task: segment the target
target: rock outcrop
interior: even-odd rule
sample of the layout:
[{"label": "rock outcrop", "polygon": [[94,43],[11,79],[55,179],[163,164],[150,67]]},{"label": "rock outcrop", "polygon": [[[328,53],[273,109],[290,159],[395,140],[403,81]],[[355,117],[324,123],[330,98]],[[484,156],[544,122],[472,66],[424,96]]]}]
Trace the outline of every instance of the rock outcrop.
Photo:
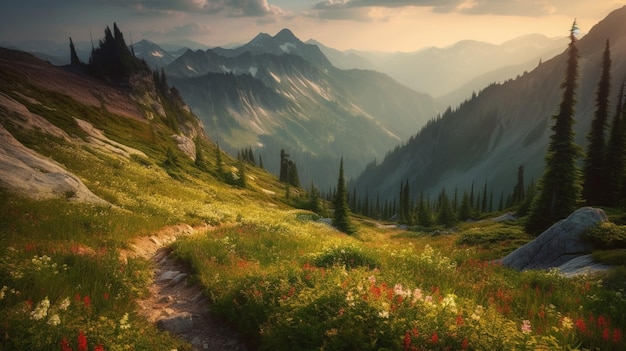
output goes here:
[{"label": "rock outcrop", "polygon": [[586,229],[593,227],[602,222],[607,221],[607,217],[602,209],[587,207],[583,207],[574,212],[567,218],[556,223],[544,232],[534,240],[517,249],[502,259],[501,263],[506,266],[519,270],[538,269],[546,269],[558,267],[578,257],[591,253],[593,248],[591,244],[583,239],[582,235]]}]

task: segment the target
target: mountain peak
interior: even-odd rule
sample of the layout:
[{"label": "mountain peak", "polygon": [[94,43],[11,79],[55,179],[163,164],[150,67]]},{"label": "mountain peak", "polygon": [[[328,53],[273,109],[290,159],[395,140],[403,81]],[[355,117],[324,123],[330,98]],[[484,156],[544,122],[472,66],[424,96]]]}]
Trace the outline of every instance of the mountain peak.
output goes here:
[{"label": "mountain peak", "polygon": [[294,35],[292,31],[286,28],[284,28],[273,37],[275,41],[283,42],[294,41],[299,42],[300,40]]}]

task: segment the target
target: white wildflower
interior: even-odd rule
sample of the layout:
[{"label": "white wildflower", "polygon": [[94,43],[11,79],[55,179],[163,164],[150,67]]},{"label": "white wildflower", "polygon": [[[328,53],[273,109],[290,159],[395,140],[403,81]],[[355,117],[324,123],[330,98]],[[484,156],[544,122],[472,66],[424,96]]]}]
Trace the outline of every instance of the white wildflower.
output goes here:
[{"label": "white wildflower", "polygon": [[0,300],[4,299],[5,295],[5,293],[8,289],[8,288],[6,285],[1,288],[3,289],[0,289]]},{"label": "white wildflower", "polygon": [[70,305],[70,300],[67,296],[61,303],[59,306],[59,309],[62,310],[67,310],[67,309]]},{"label": "white wildflower", "polygon": [[121,330],[125,330],[130,329],[131,326],[128,320],[129,316],[128,312],[127,314],[126,312],[121,319],[120,322],[120,328]]},{"label": "white wildflower", "polygon": [[47,323],[52,326],[56,326],[60,324],[61,322],[60,318],[58,314],[53,314],[49,319]]},{"label": "white wildflower", "polygon": [[532,331],[531,325],[529,320],[523,320],[521,327],[521,329],[522,333],[526,334],[530,334]]},{"label": "white wildflower", "polygon": [[47,296],[43,300],[39,302],[35,308],[31,313],[31,319],[34,320],[40,320],[47,316],[48,310],[50,306],[50,302]]}]

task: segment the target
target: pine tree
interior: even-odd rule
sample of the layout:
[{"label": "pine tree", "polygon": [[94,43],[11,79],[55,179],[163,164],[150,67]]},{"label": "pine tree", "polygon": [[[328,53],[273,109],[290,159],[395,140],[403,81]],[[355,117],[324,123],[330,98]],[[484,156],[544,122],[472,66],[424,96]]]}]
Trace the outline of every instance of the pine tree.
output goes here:
[{"label": "pine tree", "polygon": [[223,175],[224,172],[223,171],[222,161],[221,152],[219,144],[220,143],[216,143],[216,170],[219,175]]},{"label": "pine tree", "polygon": [[439,198],[439,207],[437,215],[437,222],[445,227],[450,227],[455,223],[454,215],[452,211],[448,197],[446,193],[445,188],[443,188],[440,193]]},{"label": "pine tree", "polygon": [[616,205],[624,189],[624,168],[624,150],[626,147],[624,137],[624,118],[626,118],[626,99],[625,92],[626,78],[622,83],[618,99],[617,109],[612,122],[610,134],[607,149],[607,172],[606,176],[607,190],[607,205]]},{"label": "pine tree", "polygon": [[482,202],[481,207],[481,212],[483,212],[483,213],[487,212],[488,205],[487,190],[487,181],[485,181],[483,192]]},{"label": "pine tree", "polygon": [[245,188],[247,184],[246,179],[246,174],[245,170],[246,164],[245,160],[242,157],[238,162],[238,178],[237,185],[243,188]]},{"label": "pine tree", "polygon": [[578,206],[581,192],[580,173],[576,163],[581,154],[581,149],[574,143],[574,111],[576,100],[575,96],[577,87],[578,69],[578,50],[574,33],[578,29],[574,20],[570,33],[570,40],[565,80],[561,85],[563,92],[558,114],[554,116],[555,123],[550,129],[554,132],[550,137],[550,141],[545,159],[546,163],[546,168],[539,185],[540,189],[539,195],[533,203],[526,225],[526,230],[532,233],[536,233],[545,229],[553,223],[568,216]]},{"label": "pine tree", "polygon": [[78,57],[74,44],[71,37],[69,38],[70,44],[69,43],[70,49],[70,57],[71,61],[70,62],[72,66],[79,66],[82,64],[79,58]]},{"label": "pine tree", "polygon": [[458,219],[462,221],[465,221],[471,218],[472,214],[471,213],[471,207],[468,193],[465,191],[463,194],[460,207],[458,213]]},{"label": "pine tree", "polygon": [[344,177],[343,162],[343,158],[341,158],[340,165],[337,189],[335,197],[334,206],[334,212],[333,225],[339,230],[347,234],[353,234],[355,230],[350,220],[349,215],[349,210],[347,200],[347,194],[346,183]]},{"label": "pine tree", "polygon": [[586,200],[587,204],[592,206],[606,204],[608,188],[605,178],[606,174],[606,157],[605,134],[609,112],[610,79],[611,59],[609,41],[607,38],[602,64],[602,73],[598,85],[596,97],[596,109],[587,138],[589,142],[583,169],[584,180],[583,187],[583,196]]},{"label": "pine tree", "polygon": [[513,190],[512,200],[513,204],[518,204],[524,201],[525,196],[524,173],[524,166],[520,165],[518,168],[517,178],[517,182]]},{"label": "pine tree", "polygon": [[423,190],[420,194],[420,197],[418,207],[418,223],[419,225],[424,227],[428,227],[432,226],[433,223],[432,214],[430,210],[430,206],[425,202],[423,195]]}]

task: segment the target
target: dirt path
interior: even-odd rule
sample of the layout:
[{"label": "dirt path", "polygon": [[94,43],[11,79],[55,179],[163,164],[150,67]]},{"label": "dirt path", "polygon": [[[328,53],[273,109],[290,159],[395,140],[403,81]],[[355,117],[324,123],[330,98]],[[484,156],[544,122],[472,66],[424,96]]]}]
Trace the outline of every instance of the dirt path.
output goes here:
[{"label": "dirt path", "polygon": [[196,231],[206,230],[210,227],[195,229],[187,225],[179,225],[165,228],[152,236],[136,238],[131,245],[132,251],[123,252],[121,257],[129,257],[135,255],[143,257],[152,261],[154,265],[154,279],[149,289],[150,293],[148,297],[138,301],[139,308],[138,313],[154,323],[160,328],[182,337],[193,345],[194,350],[233,351],[245,351],[249,349],[237,334],[209,311],[209,301],[203,296],[200,286],[187,284],[187,279],[190,273],[189,268],[173,259],[167,245],[180,237],[192,234]]}]

